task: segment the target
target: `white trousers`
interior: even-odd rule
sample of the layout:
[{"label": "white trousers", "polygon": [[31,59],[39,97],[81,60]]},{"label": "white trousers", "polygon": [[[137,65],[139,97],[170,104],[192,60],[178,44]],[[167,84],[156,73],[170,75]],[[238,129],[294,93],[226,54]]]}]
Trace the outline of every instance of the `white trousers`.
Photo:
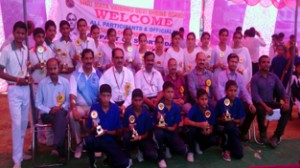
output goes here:
[{"label": "white trousers", "polygon": [[[70,115],[70,122],[72,130],[75,136],[76,142],[78,145],[82,140],[81,134],[81,130],[80,123],[76,120],[75,120],[73,116],[73,112],[71,110]],[[83,117],[88,114],[90,110],[90,106],[77,106],[77,110],[81,115],[81,117]]]},{"label": "white trousers", "polygon": [[13,153],[13,159],[14,163],[21,163],[23,159],[23,155],[24,139],[26,132],[28,121],[28,115],[30,103],[30,93],[29,86],[9,86],[8,89],[8,94],[9,106],[12,124],[12,132],[13,150],[12,155]]}]

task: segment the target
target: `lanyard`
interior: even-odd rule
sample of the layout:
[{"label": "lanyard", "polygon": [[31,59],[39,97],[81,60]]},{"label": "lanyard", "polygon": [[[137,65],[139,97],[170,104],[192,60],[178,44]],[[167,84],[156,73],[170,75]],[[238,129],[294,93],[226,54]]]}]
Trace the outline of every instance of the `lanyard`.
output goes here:
[{"label": "lanyard", "polygon": [[[147,80],[145,76],[144,71],[142,73],[143,73],[143,76],[147,84],[152,88],[152,86],[153,84],[152,84],[152,81],[154,77],[154,72],[152,72],[152,75],[150,81]],[[152,90],[153,90],[153,89]]]},{"label": "lanyard", "polygon": [[23,58],[23,54],[22,49],[20,50],[22,57],[22,61],[20,62],[18,55],[16,50],[15,49],[15,54],[19,65],[21,70],[22,70],[23,62],[24,61]]},{"label": "lanyard", "polygon": [[[36,50],[35,53],[39,63],[41,63],[41,60],[39,59],[38,52]],[[42,60],[44,60],[44,56],[43,58],[44,54],[44,51],[42,54]]]},{"label": "lanyard", "polygon": [[113,73],[115,81],[119,90],[121,89],[119,88],[123,85],[124,79],[124,77],[125,75],[123,71],[123,76],[122,81],[120,85],[119,84],[116,77],[115,73],[115,69],[113,67]]}]

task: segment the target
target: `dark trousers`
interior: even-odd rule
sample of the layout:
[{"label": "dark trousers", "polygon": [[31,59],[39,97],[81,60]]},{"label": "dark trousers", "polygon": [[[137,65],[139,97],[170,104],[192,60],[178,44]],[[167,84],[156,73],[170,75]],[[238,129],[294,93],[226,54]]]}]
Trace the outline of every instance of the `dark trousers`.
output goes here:
[{"label": "dark trousers", "polygon": [[111,160],[111,163],[113,167],[124,168],[128,166],[129,164],[129,158],[125,152],[123,152],[114,139],[114,138],[109,135],[104,135],[97,137],[94,136],[96,135],[91,135],[84,138],[84,146],[87,151],[89,157],[90,167],[94,167],[93,166],[95,162],[95,158],[94,153],[98,151],[106,153]]},{"label": "dark trousers", "polygon": [[219,133],[222,138],[222,145],[223,151],[230,151],[231,155],[232,156],[238,159],[241,159],[243,156],[243,147],[240,141],[238,130],[238,129],[235,123],[231,122],[224,122],[219,124],[218,123],[217,128]]},{"label": "dark trousers", "polygon": [[179,154],[183,154],[182,155],[186,154],[187,150],[187,148],[184,142],[183,141],[176,132],[167,131],[167,130],[160,128],[155,128],[154,132],[155,138],[158,148],[158,161],[165,159],[164,151],[165,147],[166,146],[167,146],[173,151]]},{"label": "dark trousers", "polygon": [[68,123],[66,115],[68,113],[65,111],[60,111],[54,114],[42,114],[41,117],[43,123],[46,124],[51,124],[54,134],[54,139],[53,143],[54,145],[57,149],[60,155],[63,156],[65,155],[65,143],[66,133],[67,123]]},{"label": "dark trousers", "polygon": [[139,141],[136,141],[132,142],[131,139],[131,135],[132,135],[130,131],[126,131],[123,136],[123,145],[125,149],[126,154],[127,152],[128,157],[130,157],[130,153],[131,151],[134,147],[138,147],[141,151],[142,152],[145,159],[153,160],[156,161],[158,156],[157,152],[154,145],[153,140],[150,138],[143,139]]},{"label": "dark trousers", "polygon": [[[256,110],[256,114],[249,113],[247,113],[246,118],[243,125],[241,132],[243,133],[247,132],[255,116],[257,113],[257,121],[260,133],[266,133],[266,129],[267,129],[265,124],[266,112],[263,106],[258,103],[255,103]],[[275,130],[274,134],[278,139],[283,133],[289,118],[291,110],[283,111],[281,108],[281,116],[278,122],[276,130]],[[281,106],[281,104],[277,102],[266,102],[266,104],[270,107],[274,109],[282,107]]]},{"label": "dark trousers", "polygon": [[189,152],[191,152],[195,153],[195,143],[198,142],[200,146],[201,150],[204,150],[212,146],[217,144],[218,143],[218,139],[216,135],[213,133],[209,135],[205,135],[200,131],[203,129],[196,127],[188,127],[187,130],[186,135],[187,133],[188,147]]},{"label": "dark trousers", "polygon": [[253,75],[257,72],[259,71],[259,63],[253,63],[252,61],[252,75]]}]

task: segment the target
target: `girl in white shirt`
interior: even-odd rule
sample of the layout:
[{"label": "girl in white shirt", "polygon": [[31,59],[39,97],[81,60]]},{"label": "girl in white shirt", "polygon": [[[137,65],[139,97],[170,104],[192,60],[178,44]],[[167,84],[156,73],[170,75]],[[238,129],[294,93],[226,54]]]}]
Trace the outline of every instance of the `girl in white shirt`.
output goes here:
[{"label": "girl in white shirt", "polygon": [[251,58],[249,52],[247,48],[242,46],[241,41],[243,37],[241,33],[239,32],[235,32],[233,36],[233,52],[239,56],[239,63],[237,69],[237,71],[243,75],[244,82],[246,85],[250,82],[252,75],[252,67]]},{"label": "girl in white shirt", "polygon": [[121,45],[121,49],[123,49],[124,53],[124,59],[125,61],[124,66],[125,66],[130,69],[133,73],[134,74],[141,67],[138,65],[142,65],[140,58],[139,60],[138,48],[131,43],[132,35],[132,29],[130,28],[125,28],[123,32],[123,36],[124,42],[122,46]]},{"label": "girl in white shirt", "polygon": [[229,32],[226,28],[222,28],[219,32],[219,37],[220,41],[218,45],[213,49],[211,58],[211,62],[212,68],[214,72],[214,75],[216,75],[222,70],[226,70],[228,67],[227,62],[227,58],[229,54],[233,52],[231,48],[227,44],[227,43]]},{"label": "girl in white shirt", "polygon": [[209,64],[211,60],[212,50],[213,49],[209,46],[210,42],[210,34],[207,32],[203,32],[201,36],[201,40],[200,38],[201,42],[200,51],[204,53],[207,58],[206,70],[207,69],[211,69],[211,66]]},{"label": "girl in white shirt", "polygon": [[112,59],[112,51],[115,47],[116,48],[115,42],[116,40],[116,30],[113,28],[109,28],[107,31],[107,38],[108,42],[107,44],[103,44],[102,48],[103,60],[103,65],[105,70],[106,70],[113,66]]},{"label": "girl in white shirt", "polygon": [[177,67],[177,71],[182,74],[184,73],[184,53],[183,49],[179,47],[180,39],[181,39],[180,35],[178,31],[173,31],[171,37],[171,47],[167,50],[166,55],[166,59],[164,63],[165,70],[166,68],[167,70],[167,65],[168,61],[170,58],[174,58],[177,62],[178,63]]},{"label": "girl in white shirt", "polygon": [[200,52],[200,48],[195,44],[196,38],[196,37],[195,33],[191,32],[189,33],[188,34],[186,40],[187,47],[184,49],[185,73],[187,73],[187,74],[193,70],[195,68],[196,64],[195,60],[196,56],[197,53]]},{"label": "girl in white shirt", "polygon": [[94,39],[96,48],[96,53],[94,53],[94,67],[101,71],[102,71],[103,65],[103,58],[102,49],[101,51],[102,46],[101,42],[99,42],[100,29],[99,28],[97,25],[92,25],[90,31],[91,37]]},{"label": "girl in white shirt", "polygon": [[[146,53],[147,49],[147,38],[146,34],[142,33],[140,33],[138,37],[139,45],[139,59],[141,60],[141,64],[144,60],[144,54]],[[143,64],[142,65],[138,65],[140,68]]]},{"label": "girl in white shirt", "polygon": [[157,35],[159,36],[156,36],[155,41],[155,50],[154,48],[155,59],[154,68],[158,70],[160,73],[161,71],[162,76],[164,76],[164,72],[165,68],[164,69],[164,64],[166,57],[166,53],[164,51],[164,39],[161,35]]}]

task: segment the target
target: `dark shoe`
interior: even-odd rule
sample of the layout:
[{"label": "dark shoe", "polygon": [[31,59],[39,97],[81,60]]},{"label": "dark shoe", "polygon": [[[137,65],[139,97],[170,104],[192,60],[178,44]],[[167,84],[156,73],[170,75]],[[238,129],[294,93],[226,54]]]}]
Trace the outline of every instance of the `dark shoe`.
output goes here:
[{"label": "dark shoe", "polygon": [[261,143],[265,144],[269,144],[270,142],[268,138],[266,133],[260,133],[260,139]]},{"label": "dark shoe", "polygon": [[270,141],[270,146],[275,149],[279,144],[279,138],[277,138],[277,137],[273,135]]},{"label": "dark shoe", "polygon": [[241,141],[245,142],[249,141],[249,135],[247,134],[240,134],[240,137]]},{"label": "dark shoe", "polygon": [[96,162],[93,162],[95,163],[91,166],[88,168],[97,168]]},{"label": "dark shoe", "polygon": [[67,163],[67,161],[66,157],[60,156],[59,159],[59,163],[63,164],[64,165],[68,164]]}]

